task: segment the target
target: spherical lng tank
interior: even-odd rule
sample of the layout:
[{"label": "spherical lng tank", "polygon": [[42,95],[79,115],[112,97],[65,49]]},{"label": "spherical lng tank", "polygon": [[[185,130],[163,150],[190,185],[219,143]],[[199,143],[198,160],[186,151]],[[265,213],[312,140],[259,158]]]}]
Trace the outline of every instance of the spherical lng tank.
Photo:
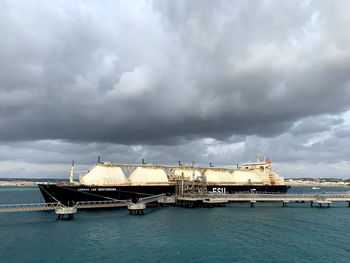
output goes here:
[{"label": "spherical lng tank", "polygon": [[239,170],[232,172],[233,178],[233,182],[237,184],[249,184],[254,183],[261,184],[262,182],[262,181],[258,175],[256,173],[247,171],[237,171]]},{"label": "spherical lng tank", "polygon": [[84,176],[82,178],[80,182],[81,183],[85,185],[96,185],[100,186],[115,185],[124,185],[129,183],[122,170],[120,167],[116,167],[104,166],[103,164],[99,164],[94,167]]},{"label": "spherical lng tank", "polygon": [[137,167],[130,175],[128,179],[131,185],[154,185],[165,184],[169,184],[168,178],[164,170],[160,168]]},{"label": "spherical lng tank", "polygon": [[232,174],[226,171],[221,171],[210,169],[208,169],[204,171],[204,175],[206,176],[207,183],[210,184],[220,184],[229,183],[233,183],[233,178]]}]

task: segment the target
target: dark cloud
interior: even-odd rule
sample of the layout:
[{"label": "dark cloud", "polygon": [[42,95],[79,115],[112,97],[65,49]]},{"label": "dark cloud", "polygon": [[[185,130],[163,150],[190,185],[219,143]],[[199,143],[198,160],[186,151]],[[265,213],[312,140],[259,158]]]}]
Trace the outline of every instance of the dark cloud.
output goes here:
[{"label": "dark cloud", "polygon": [[100,2],[40,1],[24,3],[20,1],[0,1],[0,32],[3,37],[0,43],[0,135],[2,160],[19,160],[23,162],[62,163],[79,155],[84,164],[93,162],[99,152],[111,160],[130,162],[146,157],[152,161],[171,163],[179,159],[206,164],[210,161],[225,165],[253,159],[257,150],[281,162],[309,160],[313,162],[330,159],[334,162],[344,160],[348,151],[344,148],[349,127],[347,123],[350,91],[350,33],[342,29],[350,23],[348,12],[349,4],[346,0],[331,4],[325,1],[221,1],[215,4],[211,1],[104,1]]},{"label": "dark cloud", "polygon": [[292,128],[290,130],[293,135],[303,135],[311,133],[316,133],[328,131],[334,126],[337,125],[341,125],[344,121],[343,119],[337,116],[318,116],[314,117],[311,117],[303,119],[295,123],[294,124]]},{"label": "dark cloud", "polygon": [[222,140],[236,134],[274,136],[285,131],[298,119],[319,114],[342,112],[348,108],[350,58],[348,45],[341,45],[345,32],[325,31],[343,18],[334,21],[334,13],[327,12],[327,4],[297,2],[238,2],[224,1],[214,5],[209,1],[183,1],[169,2],[156,1],[152,2],[141,2],[135,10],[133,3],[127,4],[105,2],[97,6],[91,3],[71,3],[67,2],[37,3],[2,2],[1,15],[4,26],[0,30],[8,37],[0,50],[1,64],[1,125],[0,140],[23,140],[64,139],[74,141],[94,141],[119,143],[176,144],[186,140],[209,137]]}]

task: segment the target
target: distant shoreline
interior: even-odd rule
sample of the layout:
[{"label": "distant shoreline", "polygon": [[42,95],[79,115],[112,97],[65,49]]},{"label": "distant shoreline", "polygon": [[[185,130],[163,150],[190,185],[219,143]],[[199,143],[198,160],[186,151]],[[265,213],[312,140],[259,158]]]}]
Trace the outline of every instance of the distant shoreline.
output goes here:
[{"label": "distant shoreline", "polygon": [[306,186],[311,187],[315,186],[326,187],[324,186],[329,187],[333,186],[344,187],[350,187],[350,185],[349,184],[333,183],[334,182],[320,183],[289,183],[287,181],[286,185],[291,186]]},{"label": "distant shoreline", "polygon": [[338,186],[349,187],[350,185],[350,180],[346,178],[297,178],[285,178],[285,183],[290,186]]},{"label": "distant shoreline", "polygon": [[62,179],[46,179],[42,180],[38,179],[15,179],[13,180],[9,179],[3,180],[5,179],[0,179],[0,186],[7,186],[11,187],[16,186],[37,186],[38,184],[53,183],[63,183],[68,182],[68,180]]}]

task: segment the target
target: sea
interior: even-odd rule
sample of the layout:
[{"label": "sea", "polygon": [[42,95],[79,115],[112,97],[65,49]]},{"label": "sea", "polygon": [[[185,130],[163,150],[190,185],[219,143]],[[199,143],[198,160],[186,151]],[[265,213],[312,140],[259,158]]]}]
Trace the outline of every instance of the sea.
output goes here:
[{"label": "sea", "polygon": [[[21,212],[15,213],[0,213],[0,262],[6,263],[15,262],[85,262],[248,262],[350,262],[350,209],[345,202],[331,204],[331,208],[310,207],[310,203],[289,203],[287,208],[278,203],[257,203],[253,209],[249,203],[230,203],[226,207],[206,208],[158,207],[147,208],[145,214],[141,216],[130,215],[126,209],[112,210],[78,211],[73,221],[63,220],[57,221],[54,211]],[[0,187],[0,204],[44,202],[37,187]],[[310,187],[292,187],[289,193],[318,193],[350,191],[350,188],[338,187],[322,187],[318,190],[314,190]]]}]

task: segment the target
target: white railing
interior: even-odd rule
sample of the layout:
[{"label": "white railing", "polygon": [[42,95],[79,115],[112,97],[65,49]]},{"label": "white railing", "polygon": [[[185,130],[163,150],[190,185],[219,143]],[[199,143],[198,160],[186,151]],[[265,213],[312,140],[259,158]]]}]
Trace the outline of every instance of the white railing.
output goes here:
[{"label": "white railing", "polygon": [[74,206],[92,205],[99,205],[110,204],[129,203],[132,201],[130,200],[120,200],[114,199],[116,200],[111,200],[95,201],[80,201],[76,203],[75,204]]},{"label": "white railing", "polygon": [[187,198],[221,198],[238,200],[240,199],[245,200],[249,199],[254,200],[274,200],[272,199],[279,200],[334,200],[336,199],[350,201],[350,193],[338,194],[340,193],[317,194],[260,194],[253,194],[255,193],[247,194],[238,193],[236,194],[185,194],[180,197]]},{"label": "white railing", "polygon": [[161,198],[167,196],[164,194],[158,194],[160,195],[155,195],[147,197],[141,198],[140,198],[138,202],[140,202],[138,203],[142,202],[146,203],[155,201]]},{"label": "white railing", "polygon": [[61,203],[57,202],[55,203],[37,203],[19,204],[1,204],[0,207],[0,211],[1,209],[14,208],[35,208],[39,207],[48,208],[52,207],[53,208],[60,206],[64,206]]}]

